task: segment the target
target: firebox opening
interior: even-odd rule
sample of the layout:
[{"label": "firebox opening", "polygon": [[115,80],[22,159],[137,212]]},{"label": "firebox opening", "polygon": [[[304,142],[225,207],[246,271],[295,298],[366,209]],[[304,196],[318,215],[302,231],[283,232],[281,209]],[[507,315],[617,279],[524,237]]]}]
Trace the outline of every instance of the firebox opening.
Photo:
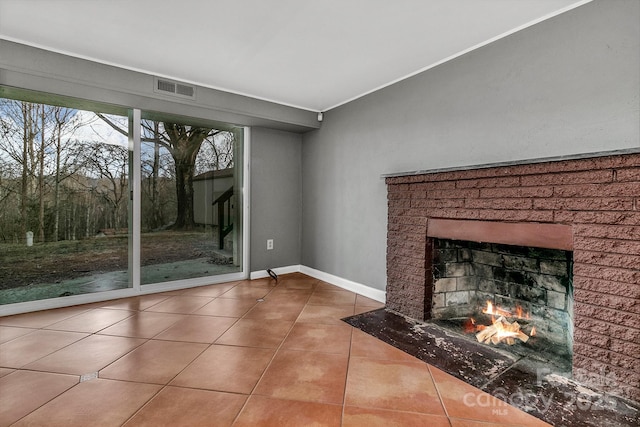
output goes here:
[{"label": "firebox opening", "polygon": [[[469,336],[483,344],[501,347],[516,353],[525,352],[542,352],[552,359],[562,358],[570,364],[572,356],[573,330],[573,252],[566,250],[542,248],[435,238],[429,238],[429,244],[432,249],[432,301],[425,316],[446,327]],[[492,329],[509,329],[505,338]]]}]

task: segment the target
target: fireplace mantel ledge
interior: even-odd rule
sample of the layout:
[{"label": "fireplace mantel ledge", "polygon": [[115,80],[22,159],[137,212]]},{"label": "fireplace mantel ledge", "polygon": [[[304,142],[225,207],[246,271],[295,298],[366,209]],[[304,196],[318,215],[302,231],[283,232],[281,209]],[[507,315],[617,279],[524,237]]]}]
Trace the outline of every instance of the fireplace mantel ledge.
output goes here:
[{"label": "fireplace mantel ledge", "polygon": [[499,222],[493,221],[463,220],[455,219],[429,218],[427,228],[427,237],[457,240],[462,240],[491,243],[565,250],[573,251],[573,233],[571,225],[554,223]]},{"label": "fireplace mantel ledge", "polygon": [[464,165],[445,168],[439,168],[402,172],[383,174],[381,175],[381,179],[408,176],[421,175],[448,172],[462,171],[493,168],[542,163],[585,159],[609,156],[625,155],[630,154],[640,154],[640,147],[634,148],[578,154],[532,159],[527,159],[492,163],[473,165]]}]

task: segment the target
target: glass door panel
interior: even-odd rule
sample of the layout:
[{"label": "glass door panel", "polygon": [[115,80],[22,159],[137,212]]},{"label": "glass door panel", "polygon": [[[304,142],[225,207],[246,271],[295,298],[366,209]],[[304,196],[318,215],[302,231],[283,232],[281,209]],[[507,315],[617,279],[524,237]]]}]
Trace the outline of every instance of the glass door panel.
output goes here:
[{"label": "glass door panel", "polygon": [[143,115],[141,135],[141,285],[200,278],[242,271],[241,251],[238,246],[241,241],[241,204],[240,195],[241,181],[240,164],[242,144],[242,131],[226,125],[195,121],[188,119],[147,113]]},{"label": "glass door panel", "polygon": [[132,287],[129,273],[130,199],[129,169],[132,157],[127,137],[115,129],[127,127],[126,110],[109,107],[89,110],[78,108],[80,102],[53,97],[47,99],[52,104],[37,102],[39,96],[0,88],[0,96],[14,96],[0,98],[0,305]]}]

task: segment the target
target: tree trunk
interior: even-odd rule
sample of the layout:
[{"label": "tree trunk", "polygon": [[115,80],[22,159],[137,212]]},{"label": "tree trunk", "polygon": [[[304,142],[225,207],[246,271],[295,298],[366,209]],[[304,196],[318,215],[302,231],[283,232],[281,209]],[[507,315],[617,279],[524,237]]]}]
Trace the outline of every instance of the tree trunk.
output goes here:
[{"label": "tree trunk", "polygon": [[46,128],[45,105],[40,105],[41,132],[41,145],[38,154],[39,169],[38,176],[38,195],[39,201],[38,224],[38,228],[39,242],[45,242],[45,215],[44,180],[44,169],[45,153],[46,137],[45,132]]},{"label": "tree trunk", "polygon": [[173,229],[191,230],[195,228],[193,178],[195,170],[195,161],[203,141],[208,137],[211,129],[201,128],[192,128],[188,130],[185,126],[168,123],[164,123],[164,127],[173,148],[171,152],[175,164],[176,180],[177,212],[175,224],[174,222]]},{"label": "tree trunk", "polygon": [[90,236],[90,218],[91,212],[90,205],[90,201],[88,201],[87,204],[86,209],[85,228],[85,238],[89,238]]},{"label": "tree trunk", "polygon": [[177,208],[178,210],[176,220],[173,226],[176,229],[190,230],[195,229],[193,184],[194,164],[189,162],[180,162],[175,158]]},{"label": "tree trunk", "polygon": [[20,209],[21,217],[21,238],[25,238],[28,226],[27,200],[28,194],[28,154],[27,156],[30,135],[31,131],[31,114],[29,106],[27,103],[22,103],[22,111],[24,120],[23,127],[23,139],[22,162],[21,193]]},{"label": "tree trunk", "polygon": [[77,205],[75,202],[72,204],[71,221],[72,221],[71,226],[71,240],[75,240],[77,239],[77,235],[76,231],[77,231],[76,210]]},{"label": "tree trunk", "polygon": [[57,159],[56,167],[56,171],[54,193],[54,222],[53,241],[56,242],[59,240],[59,231],[60,209],[60,192],[59,171],[60,165]]},{"label": "tree trunk", "polygon": [[57,130],[56,141],[56,162],[55,171],[54,204],[54,224],[53,241],[56,242],[59,240],[60,200],[60,180],[61,158],[61,153],[62,149],[61,144],[61,138],[62,130],[59,122],[56,129]]},{"label": "tree trunk", "polygon": [[[162,224],[162,220],[160,211],[159,196],[159,182],[160,147],[159,143],[155,142],[154,145],[154,156],[152,170],[152,189],[151,193],[152,203],[152,224],[154,229],[160,227]],[[157,128],[157,122],[156,125]]]}]

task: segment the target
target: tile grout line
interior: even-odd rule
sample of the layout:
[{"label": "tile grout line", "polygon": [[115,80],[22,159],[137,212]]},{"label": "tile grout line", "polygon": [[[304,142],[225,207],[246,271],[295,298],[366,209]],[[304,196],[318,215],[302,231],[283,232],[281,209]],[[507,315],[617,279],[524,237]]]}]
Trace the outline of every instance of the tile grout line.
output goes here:
[{"label": "tile grout line", "polygon": [[[121,425],[122,427],[134,417],[168,386],[175,376],[170,379],[167,383],[163,384],[139,382],[138,381],[104,378],[100,377],[100,372],[117,362],[145,344],[154,340],[153,338],[167,330],[180,321],[180,319],[161,331],[149,338],[143,337],[129,337],[118,335],[112,335],[120,337],[139,339],[144,339],[144,342],[133,348],[97,371],[97,378],[100,379],[115,381],[121,381],[142,384],[161,385],[160,389],[152,395],[125,420]],[[102,329],[92,335],[96,335],[100,332],[123,321],[129,320],[134,316],[143,312],[150,313],[159,313],[145,310],[170,299],[173,296],[169,295],[166,298],[142,310],[139,309],[134,311],[134,314]],[[195,358],[199,357],[208,347],[205,347]],[[182,313],[168,313],[171,314],[184,314]],[[133,311],[129,309],[124,309],[127,311]],[[103,336],[113,336],[104,334]]]},{"label": "tile grout line", "polygon": [[[349,324],[350,328],[350,339],[348,356],[347,363],[347,367],[345,375],[345,382],[344,386],[343,395],[341,415],[341,425],[343,425],[345,416],[347,393],[347,388],[349,376],[350,367],[351,367],[352,350],[354,333],[353,333],[355,328]],[[356,303],[357,301],[357,296],[354,302],[353,311],[355,312]]]},{"label": "tile grout line", "polygon": [[440,388],[434,377],[432,369],[434,368],[430,363],[424,362],[427,366],[428,370],[439,400],[442,407],[449,423],[451,425],[452,425],[451,416],[445,404],[441,393]]},{"label": "tile grout line", "polygon": [[[245,401],[240,409],[232,421],[231,425],[235,424],[238,419],[243,412],[247,405],[250,399],[254,394],[255,389],[257,388],[264,376],[267,371],[272,364],[279,350],[282,346],[294,327],[300,315],[306,306],[311,295],[315,291],[315,287],[316,283],[314,281],[314,290],[309,296],[297,318],[293,322],[291,326],[280,343],[275,349],[273,354],[269,362],[265,367],[260,376],[247,396]],[[278,285],[276,282],[276,286],[267,293],[261,299],[265,298],[275,290]],[[246,312],[239,320],[244,318],[255,306]]]},{"label": "tile grout line", "polygon": [[[187,369],[197,359],[205,352],[214,345],[215,341],[210,343],[176,374],[170,379],[155,393],[126,419],[121,425],[122,427],[130,421],[146,407],[163,391],[169,387],[171,382],[179,375]],[[182,319],[175,322],[153,336],[146,341],[142,345],[153,340],[157,336],[169,329],[184,319]],[[239,318],[228,327],[220,336],[226,332],[230,328],[238,322]],[[146,308],[150,308],[172,297],[169,296],[161,301]],[[104,369],[127,355],[122,356],[103,368]],[[165,340],[169,342],[176,342],[180,343],[182,341],[169,340]],[[138,310],[138,313],[147,312],[145,308],[144,310]],[[213,297],[210,302],[212,302],[219,297]],[[141,383],[144,384],[150,384],[157,385],[159,384],[147,383]],[[231,288],[228,290],[234,289],[237,284]],[[128,354],[135,350],[133,348]],[[148,313],[157,313],[149,311]],[[159,342],[164,340],[155,340]],[[203,307],[199,307],[196,311]],[[183,313],[175,313],[179,315]],[[190,315],[191,313],[185,315]]]},{"label": "tile grout line", "polygon": [[[284,344],[287,338],[295,326],[301,322],[298,322],[305,308],[310,305],[316,306],[308,303],[312,296],[317,290],[317,284],[322,281],[316,280],[314,283],[314,290],[309,294],[303,307],[287,333],[281,342],[275,350],[274,354],[270,361],[265,368],[252,390],[248,396],[247,400],[234,420],[234,423],[236,421],[245,408],[251,396],[259,396],[253,393],[263,379],[267,371],[272,364],[276,356]],[[341,414],[341,425],[344,411],[346,391],[346,378],[348,374],[351,346],[351,339],[353,335],[353,327],[350,328],[350,339],[349,352],[347,355],[347,369],[345,375],[345,387],[343,391]],[[304,400],[299,402],[313,403],[328,404],[328,403],[309,401]],[[353,308],[354,312],[356,302],[354,298]],[[305,350],[296,350],[299,351],[307,351]],[[271,398],[270,396],[266,396],[264,397]],[[319,305],[323,307],[327,305]],[[335,403],[330,405],[336,405]]]},{"label": "tile grout line", "polygon": [[[78,332],[87,334],[87,335],[79,339],[49,353],[18,368],[13,372],[23,371],[43,373],[54,374],[60,374],[60,373],[47,370],[45,371],[40,371],[29,369],[24,369],[25,366],[38,361],[53,354],[96,334],[96,332],[92,333]],[[78,382],[72,386],[66,389],[44,402],[40,405],[24,415],[14,422],[18,422],[38,410],[63,394],[76,387],[83,382],[82,377],[87,374],[78,375],[72,374],[61,374],[64,375],[77,376]],[[75,331],[67,331],[51,329],[44,329],[46,328],[80,315],[91,312],[98,307],[93,307],[58,321],[39,327],[32,332],[41,331],[66,332],[79,333]],[[99,369],[94,377],[98,378]]]},{"label": "tile grout line", "polygon": [[[62,391],[48,400],[44,402],[40,405],[13,422],[11,425],[13,425],[17,423],[28,416],[46,405],[63,394],[76,387],[82,382],[80,382],[80,378],[78,375],[78,382],[72,386]],[[35,371],[25,370],[31,372],[37,372]],[[19,370],[17,370],[13,372],[17,372]]]}]

